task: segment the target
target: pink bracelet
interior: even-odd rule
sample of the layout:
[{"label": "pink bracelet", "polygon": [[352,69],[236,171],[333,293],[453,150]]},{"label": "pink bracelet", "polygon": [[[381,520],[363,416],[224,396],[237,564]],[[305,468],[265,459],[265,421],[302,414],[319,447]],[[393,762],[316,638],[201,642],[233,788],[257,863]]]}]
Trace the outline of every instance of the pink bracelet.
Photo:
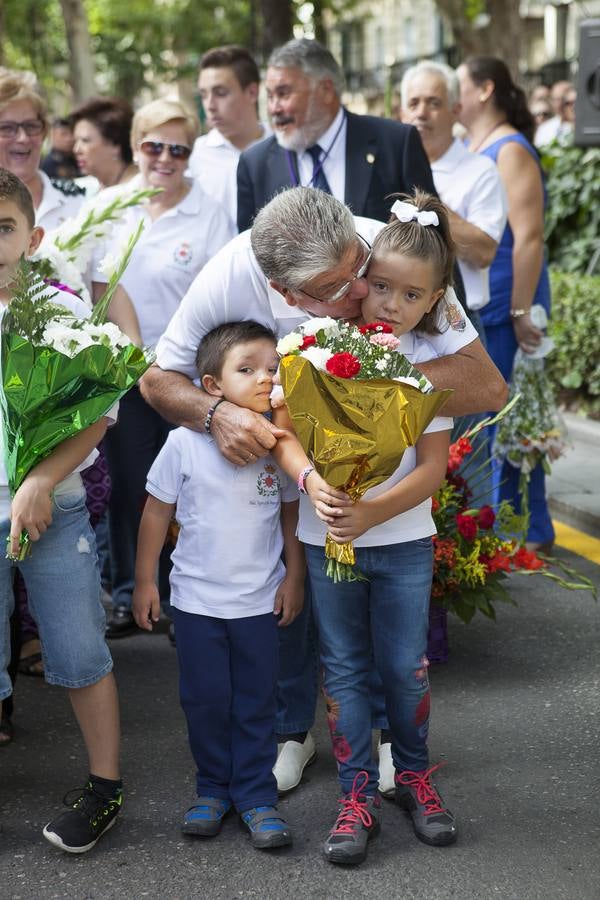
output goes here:
[{"label": "pink bracelet", "polygon": [[314,466],[308,466],[301,470],[298,476],[297,481],[297,485],[299,492],[303,494],[307,494],[306,485],[305,486],[306,480],[309,474],[314,471]]}]

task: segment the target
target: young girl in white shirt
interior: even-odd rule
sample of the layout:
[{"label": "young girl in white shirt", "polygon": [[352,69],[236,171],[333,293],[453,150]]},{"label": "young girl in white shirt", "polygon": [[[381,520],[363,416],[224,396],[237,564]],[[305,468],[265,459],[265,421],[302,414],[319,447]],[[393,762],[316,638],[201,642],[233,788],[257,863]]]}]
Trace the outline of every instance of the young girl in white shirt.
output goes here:
[{"label": "young girl in white shirt", "polygon": [[[328,721],[343,794],[337,819],[324,844],[325,857],[333,863],[356,864],[365,860],[368,840],[379,831],[378,768],[372,757],[370,678],[374,662],[384,687],[396,777],[396,802],[411,814],[416,837],[432,845],[446,845],[456,840],[456,823],[431,780],[427,744],[430,697],[426,654],[429,602],[433,567],[431,497],[445,476],[452,419],[436,417],[414,447],[407,450],[395,474],[354,503],[344,494],[329,487],[314,470],[306,473],[307,462],[284,437],[274,455],[291,474],[302,473],[303,485],[315,507],[316,516],[301,506],[299,537],[304,542],[318,632]],[[438,199],[419,191],[393,204],[391,221],[376,237],[367,280],[369,291],[362,305],[363,322],[386,322],[401,341],[400,350],[416,365],[437,355],[426,336],[461,326],[446,290],[451,286],[454,252],[446,208]],[[324,543],[327,530],[337,542],[353,541],[358,567],[368,580],[335,584],[325,573]],[[273,417],[281,425],[286,413]]]}]

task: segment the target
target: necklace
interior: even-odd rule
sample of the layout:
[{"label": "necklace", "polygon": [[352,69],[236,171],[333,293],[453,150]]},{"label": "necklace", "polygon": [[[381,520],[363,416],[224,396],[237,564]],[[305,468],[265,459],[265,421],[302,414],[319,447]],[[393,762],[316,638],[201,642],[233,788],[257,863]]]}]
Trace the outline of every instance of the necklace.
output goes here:
[{"label": "necklace", "polygon": [[488,138],[492,135],[494,131],[502,125],[507,123],[507,119],[503,119],[496,122],[484,135],[474,147],[472,144],[468,147],[469,151],[474,153],[478,151]]}]

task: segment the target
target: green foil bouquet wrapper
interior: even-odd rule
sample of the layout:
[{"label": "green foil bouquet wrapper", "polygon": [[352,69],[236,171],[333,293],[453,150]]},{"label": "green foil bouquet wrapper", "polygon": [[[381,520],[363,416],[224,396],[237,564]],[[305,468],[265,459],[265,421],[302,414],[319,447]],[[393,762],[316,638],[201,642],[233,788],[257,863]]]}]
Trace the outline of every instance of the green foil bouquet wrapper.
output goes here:
[{"label": "green foil bouquet wrapper", "polygon": [[[318,473],[331,485],[347,492],[354,501],[360,499],[368,489],[385,481],[398,467],[406,448],[414,445],[450,395],[451,391],[423,391],[412,385],[386,378],[365,379],[334,376],[316,368],[305,358],[299,355],[283,356],[280,365],[280,377],[288,410],[299,441]],[[351,542],[340,544],[327,535],[325,553],[328,560],[327,573],[334,581],[353,581],[362,577],[355,566],[355,553]]]},{"label": "green foil bouquet wrapper", "polygon": [[[47,285],[33,272],[29,263],[22,261],[16,276],[13,296],[3,317],[0,330],[0,361],[1,367],[0,402],[2,417],[4,455],[10,492],[14,495],[30,470],[61,443],[101,419],[120,398],[137,382],[154,360],[153,352],[133,344],[115,328],[118,337],[116,345],[100,327],[88,340],[89,345],[79,349],[78,341],[61,352],[42,337],[47,327],[53,324],[77,331],[89,325],[102,326],[112,297],[142,229],[138,230],[131,238],[121,261],[108,284],[106,292],[87,320],[76,318],[66,307],[55,304]],[[31,546],[26,532],[21,535],[21,551],[16,559],[23,559]]]}]

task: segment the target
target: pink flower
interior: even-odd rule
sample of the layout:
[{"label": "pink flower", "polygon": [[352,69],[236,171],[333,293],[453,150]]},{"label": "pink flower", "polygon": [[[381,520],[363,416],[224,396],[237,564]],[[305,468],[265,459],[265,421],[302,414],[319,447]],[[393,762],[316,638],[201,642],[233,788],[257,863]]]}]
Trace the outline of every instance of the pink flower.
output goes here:
[{"label": "pink flower", "polygon": [[392,334],[388,333],[372,333],[369,337],[369,343],[394,351],[400,346],[400,340]]}]

